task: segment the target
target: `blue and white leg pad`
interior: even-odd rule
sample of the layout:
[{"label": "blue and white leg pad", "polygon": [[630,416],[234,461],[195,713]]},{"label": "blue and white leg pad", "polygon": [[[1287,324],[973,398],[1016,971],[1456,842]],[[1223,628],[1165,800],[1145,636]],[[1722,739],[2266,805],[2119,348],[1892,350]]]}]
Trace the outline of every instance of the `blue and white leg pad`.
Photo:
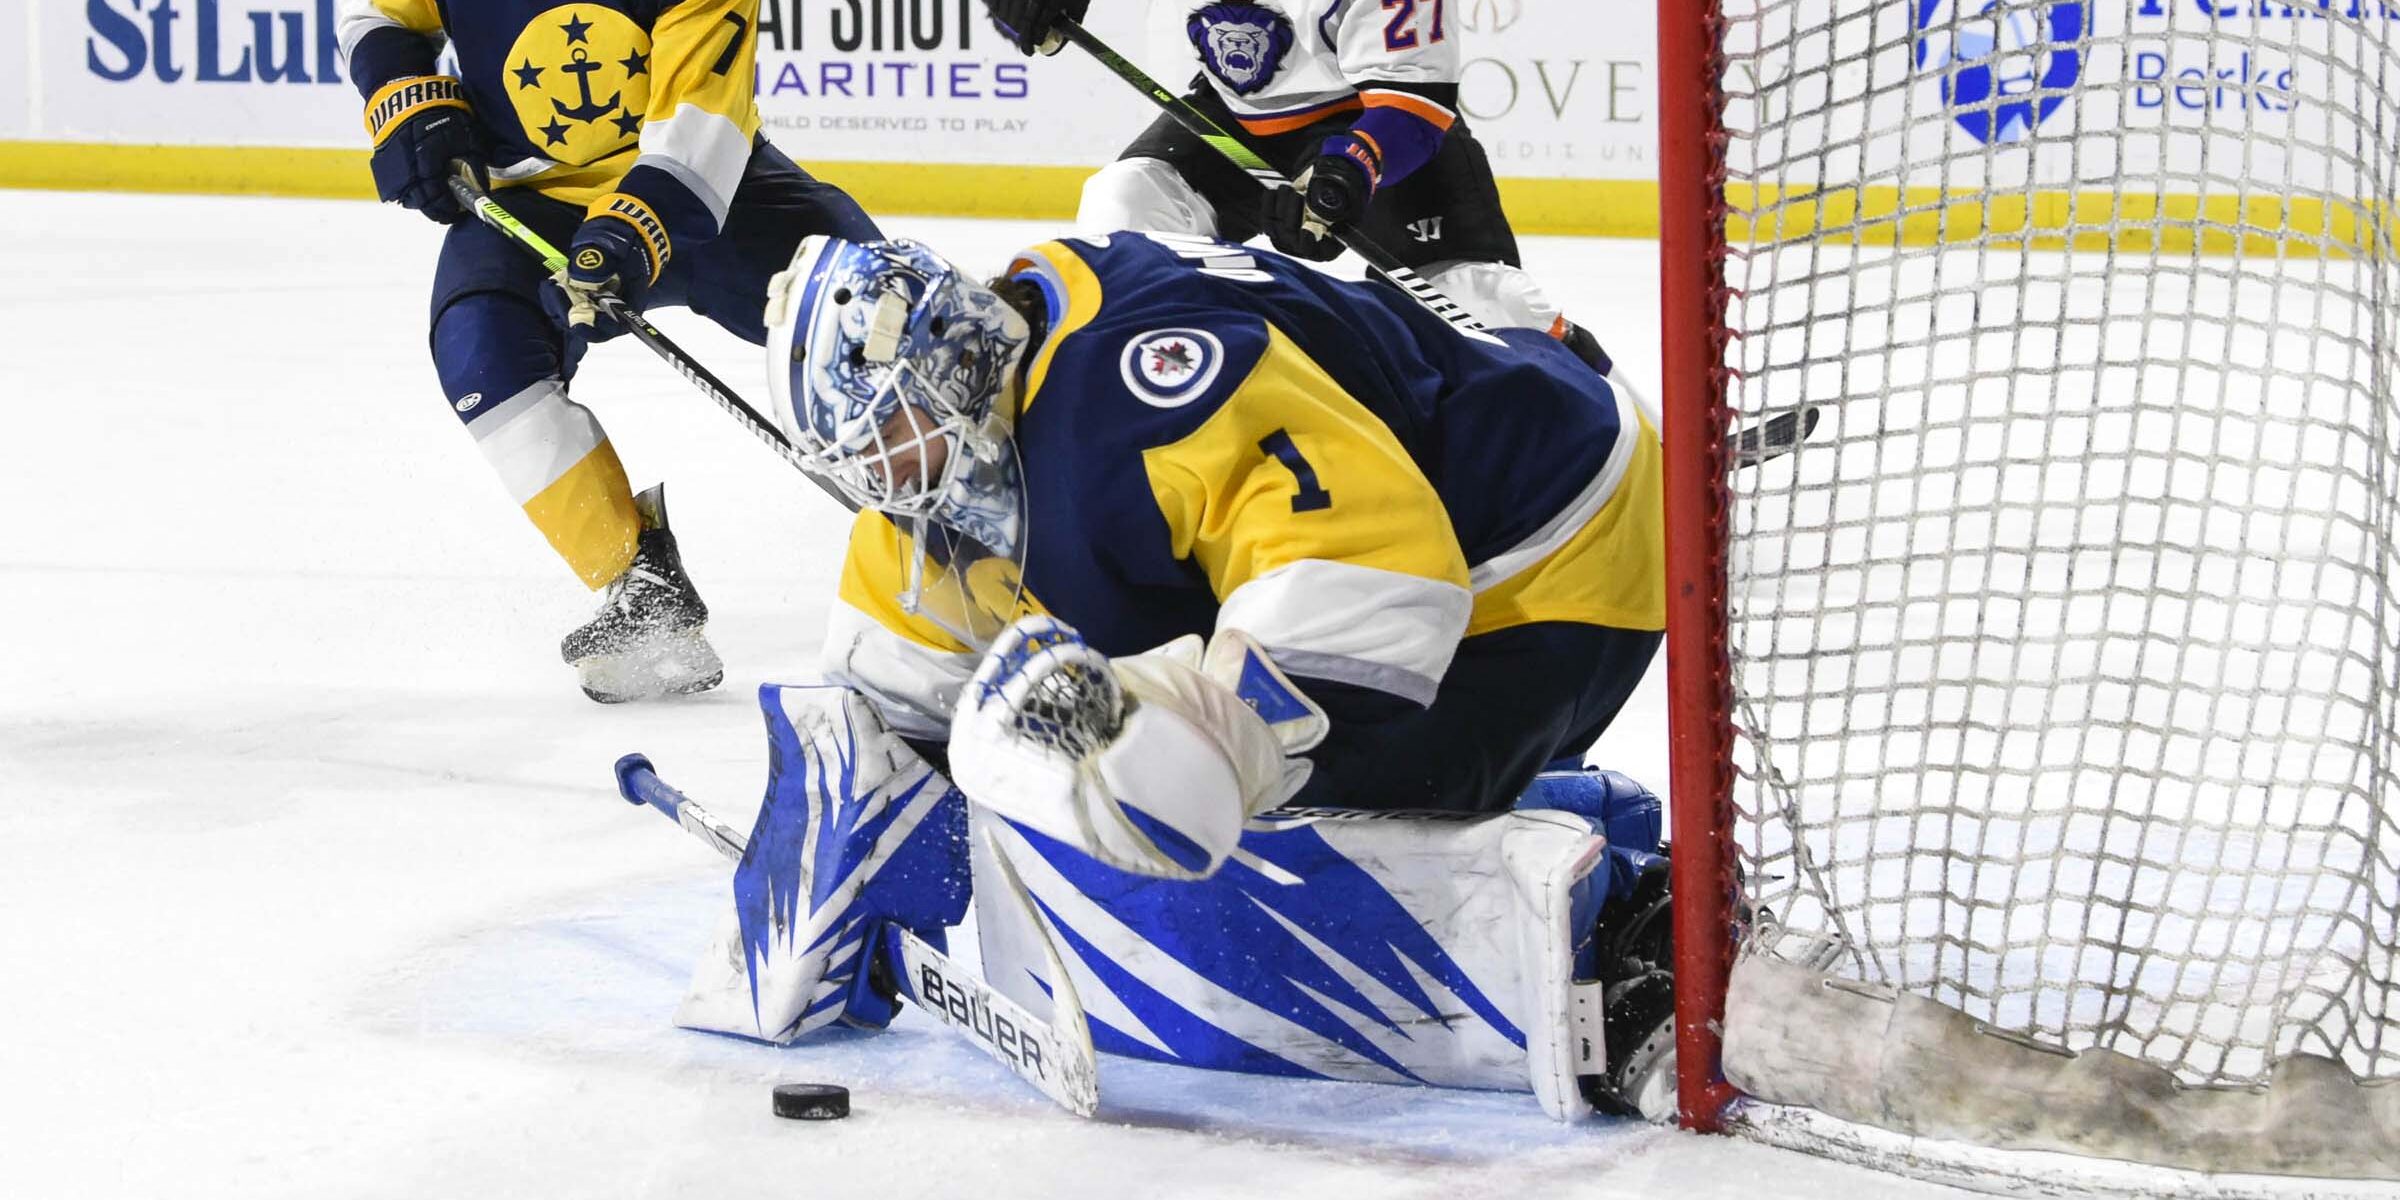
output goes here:
[{"label": "blue and white leg pad", "polygon": [[868,986],[866,964],[879,952],[885,922],[896,922],[941,947],[943,929],[963,919],[968,899],[965,799],[886,726],[871,702],[849,687],[767,685],[759,689],[771,756],[768,790],[733,881],[733,910],[698,967],[675,1021],[684,1027],[783,1044],[837,1020],[878,1028],[893,1016],[893,1005]]},{"label": "blue and white leg pad", "polygon": [[998,854],[1004,854],[1058,940],[1057,948],[1101,1050],[1144,1059],[1251,1073],[1534,1092],[1546,1110],[1564,1120],[1589,1114],[1575,1077],[1604,1069],[1598,985],[1576,983],[1573,943],[1596,911],[1606,849],[1602,818],[1564,809],[1474,816],[1279,809],[1249,822],[1233,855],[1213,877],[1189,883],[1148,878],[1110,868],[1060,842],[977,809],[971,817],[983,969],[992,984],[1037,1013],[1051,986],[1037,926],[1022,906],[997,903]]}]

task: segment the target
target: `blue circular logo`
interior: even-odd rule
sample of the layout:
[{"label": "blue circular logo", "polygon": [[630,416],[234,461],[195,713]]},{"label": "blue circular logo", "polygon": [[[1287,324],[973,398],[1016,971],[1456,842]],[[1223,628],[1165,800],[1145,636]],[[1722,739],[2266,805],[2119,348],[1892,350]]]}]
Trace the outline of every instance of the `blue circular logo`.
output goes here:
[{"label": "blue circular logo", "polygon": [[1918,0],[1917,69],[1937,73],[1945,103],[1961,128],[1983,144],[2009,144],[2029,139],[2035,128],[2059,109],[2080,79],[2081,55],[2077,45],[2086,27],[2083,2],[2058,2],[2037,10],[1996,0]]}]

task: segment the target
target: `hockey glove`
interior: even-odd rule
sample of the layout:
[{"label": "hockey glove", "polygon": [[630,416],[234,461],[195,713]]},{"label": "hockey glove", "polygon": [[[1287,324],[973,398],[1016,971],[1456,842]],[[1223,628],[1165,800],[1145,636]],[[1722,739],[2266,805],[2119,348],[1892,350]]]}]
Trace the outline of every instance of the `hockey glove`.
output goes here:
[{"label": "hockey glove", "polygon": [[648,291],[664,271],[672,250],[664,225],[639,198],[621,192],[605,195],[593,202],[567,251],[567,266],[551,278],[556,288],[544,292],[544,303],[553,317],[572,332],[596,343],[625,333],[625,325],[607,312],[599,301],[611,295],[638,313]]},{"label": "hockey glove", "polygon": [[1212,874],[1232,851],[1247,818],[1283,802],[1307,779],[1308,760],[1288,756],[1322,738],[1326,719],[1238,632],[1219,635],[1227,644],[1204,657],[1198,637],[1185,638],[1150,653],[1112,660],[1088,645],[1073,629],[1049,617],[1028,617],[1002,632],[959,700],[949,743],[953,777],[971,800],[1120,870],[1158,878],[1194,880]]},{"label": "hockey glove", "polygon": [[398,79],[378,90],[368,103],[364,118],[373,144],[370,167],[380,200],[398,203],[443,224],[457,223],[467,215],[447,186],[453,160],[464,161],[482,182],[485,155],[484,140],[459,80],[447,75],[416,75]]},{"label": "hockey glove", "polygon": [[1347,134],[1328,139],[1325,150],[1289,189],[1278,188],[1268,193],[1262,224],[1275,247],[1285,254],[1312,261],[1328,261],[1339,256],[1345,247],[1332,235],[1355,224],[1364,214],[1375,190],[1372,149],[1362,141]]},{"label": "hockey glove", "polygon": [[1080,21],[1088,10],[1089,0],[985,0],[992,23],[1024,54],[1056,54],[1065,44],[1065,38],[1053,31],[1053,26],[1062,17]]}]

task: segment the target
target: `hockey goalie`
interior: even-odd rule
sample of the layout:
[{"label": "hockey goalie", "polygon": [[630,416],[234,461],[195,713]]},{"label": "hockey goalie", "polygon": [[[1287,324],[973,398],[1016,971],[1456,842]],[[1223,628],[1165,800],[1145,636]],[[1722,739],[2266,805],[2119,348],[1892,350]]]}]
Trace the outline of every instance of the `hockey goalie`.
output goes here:
[{"label": "hockey goalie", "polygon": [[1462,333],[1382,284],[1339,282],[1278,256],[1212,241],[1120,233],[1034,246],[997,278],[978,281],[919,244],[810,238],[771,288],[766,324],[777,420],[815,467],[858,504],[818,685],[762,688],[772,758],[768,793],[736,875],[734,912],[695,976],[680,1024],[784,1044],[835,1022],[878,1028],[895,1013],[894,938],[940,940],[974,906],[983,980],[1032,1013],[1076,1000],[1099,1050],[1200,1068],[1531,1092],[1557,1117],[1664,1109],[1672,1002],[1659,802],[1633,781],[1580,763],[1654,657],[1663,624],[1659,458],[1653,424],[1628,391],[1540,332]]}]

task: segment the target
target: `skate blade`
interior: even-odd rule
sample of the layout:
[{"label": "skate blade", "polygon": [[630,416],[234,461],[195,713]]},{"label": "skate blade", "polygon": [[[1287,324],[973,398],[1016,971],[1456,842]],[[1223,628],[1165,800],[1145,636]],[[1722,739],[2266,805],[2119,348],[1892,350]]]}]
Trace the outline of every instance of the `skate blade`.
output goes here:
[{"label": "skate blade", "polygon": [[665,636],[638,648],[614,654],[594,655],[575,663],[584,694],[598,703],[611,704],[702,692],[719,685],[724,675],[721,660],[698,628]]}]

